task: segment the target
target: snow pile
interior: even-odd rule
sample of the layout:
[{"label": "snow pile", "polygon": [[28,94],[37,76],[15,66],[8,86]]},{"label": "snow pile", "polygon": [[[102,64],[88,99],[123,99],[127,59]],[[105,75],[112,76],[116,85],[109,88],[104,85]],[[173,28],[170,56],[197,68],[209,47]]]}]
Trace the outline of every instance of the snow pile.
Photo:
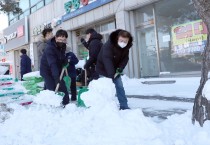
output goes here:
[{"label": "snow pile", "polygon": [[210,80],[208,80],[205,85],[202,92],[202,95],[208,99],[209,101],[210,99]]},{"label": "snow pile", "polygon": [[62,100],[63,97],[59,95],[55,94],[55,93],[54,91],[44,90],[45,91],[41,91],[36,97],[35,96],[33,102],[37,104],[44,104],[44,105],[57,107],[61,105],[59,104],[63,101]]},{"label": "snow pile", "polygon": [[23,75],[23,78],[35,77],[40,78],[41,76],[39,71],[34,71],[36,72],[31,72]]},{"label": "snow pile", "polygon": [[161,128],[163,133],[162,133],[160,137],[159,137],[161,141],[162,139],[162,144],[160,145],[210,145],[210,131],[209,133],[210,127],[210,121],[206,121],[204,125],[204,127],[200,127],[197,121],[194,126],[191,122],[192,112],[190,111],[182,115],[174,115],[170,117],[165,121],[159,124],[158,124],[160,129]]},{"label": "snow pile", "polygon": [[[155,145],[162,145],[157,137],[161,136],[162,132],[151,119],[145,117],[140,109],[132,110],[119,111],[118,107],[116,107],[115,90],[113,83],[108,79],[103,78],[92,82],[89,87],[89,92],[84,93],[82,97],[87,105],[92,106],[88,109],[78,108],[73,104],[67,105],[65,109],[48,108],[43,106],[37,106],[33,105],[28,109],[24,109],[21,107],[14,107],[15,110],[14,115],[3,124],[0,124],[0,143],[6,145],[15,145],[19,144],[24,145],[60,145],[100,145]],[[41,92],[39,97],[44,97],[50,92]],[[54,100],[54,95],[50,98],[45,98],[47,101]]]},{"label": "snow pile", "polygon": [[0,103],[0,123],[4,122],[5,120],[9,118],[10,114],[13,113],[14,110],[10,108],[8,108],[6,104]]},{"label": "snow pile", "polygon": [[[115,97],[116,91],[114,84],[113,84],[111,79],[103,78],[101,78],[100,81],[91,81],[89,85],[89,91],[81,95],[81,99],[85,101],[86,106],[90,106],[95,108],[96,109],[100,109],[104,107],[109,106],[109,108],[111,104],[111,108],[115,108],[116,110],[117,105],[115,101]],[[100,86],[103,84],[103,87]]]},{"label": "snow pile", "polygon": [[3,75],[7,72],[8,68],[9,67],[4,66],[0,66],[0,75]]}]

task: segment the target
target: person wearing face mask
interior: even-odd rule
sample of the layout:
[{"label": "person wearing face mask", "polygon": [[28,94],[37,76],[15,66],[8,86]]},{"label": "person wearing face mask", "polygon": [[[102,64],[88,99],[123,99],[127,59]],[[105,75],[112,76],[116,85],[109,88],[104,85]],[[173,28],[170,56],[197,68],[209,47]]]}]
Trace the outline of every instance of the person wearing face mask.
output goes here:
[{"label": "person wearing face mask", "polygon": [[40,70],[40,67],[41,57],[43,54],[44,50],[47,45],[47,41],[53,37],[52,28],[45,28],[42,32],[42,37],[37,43],[37,54],[38,66],[38,70]]},{"label": "person wearing face mask", "polygon": [[97,33],[93,28],[90,28],[86,30],[86,42],[84,38],[81,38],[81,42],[89,51],[89,58],[84,66],[84,69],[86,69],[88,73],[88,83],[93,80],[95,80],[99,78],[99,75],[96,73],[95,68],[95,67],[97,60],[98,55],[103,44],[101,40],[103,39],[101,38],[103,38],[101,34]]},{"label": "person wearing face mask", "polygon": [[129,50],[132,46],[133,39],[130,33],[129,32],[124,30],[118,29],[110,34],[109,40],[103,45],[97,59],[96,70],[99,74],[99,75],[103,77],[107,77],[112,79],[114,84],[115,84],[116,90],[117,95],[120,106],[120,110],[130,109],[127,103],[127,99],[125,95],[125,92],[121,78],[121,74],[126,66],[128,62],[129,58]]},{"label": "person wearing face mask", "polygon": [[64,65],[65,67],[68,62],[65,55],[66,48],[66,44],[68,36],[67,32],[64,30],[61,29],[57,31],[55,37],[47,41],[47,45],[41,59],[40,71],[40,75],[44,78],[45,86],[46,84],[46,89],[50,90],[55,91],[56,86],[59,82],[60,84],[60,86],[58,91],[63,92],[65,93],[62,103],[63,107],[69,103],[69,94],[65,85],[64,81],[59,79],[63,67]]}]

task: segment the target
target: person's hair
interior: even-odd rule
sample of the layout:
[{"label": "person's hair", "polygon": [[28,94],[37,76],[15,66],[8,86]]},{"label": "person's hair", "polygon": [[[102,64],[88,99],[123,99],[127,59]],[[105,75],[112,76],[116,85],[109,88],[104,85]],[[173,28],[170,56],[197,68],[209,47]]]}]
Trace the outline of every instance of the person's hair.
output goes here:
[{"label": "person's hair", "polygon": [[21,51],[19,51],[23,54],[26,54],[27,50],[26,52],[26,49],[21,49]]},{"label": "person's hair", "polygon": [[132,37],[130,33],[129,32],[125,30],[121,30],[118,34],[118,39],[121,35],[121,37],[128,38],[130,39]]},{"label": "person's hair", "polygon": [[68,38],[68,36],[67,31],[66,31],[62,29],[61,29],[57,31],[55,36],[58,37],[64,37]]},{"label": "person's hair", "polygon": [[97,32],[92,28],[88,28],[85,33],[87,34],[91,33],[90,34]]},{"label": "person's hair", "polygon": [[45,28],[42,32],[43,37],[45,38],[47,33],[49,33],[53,31],[53,29],[51,28]]}]

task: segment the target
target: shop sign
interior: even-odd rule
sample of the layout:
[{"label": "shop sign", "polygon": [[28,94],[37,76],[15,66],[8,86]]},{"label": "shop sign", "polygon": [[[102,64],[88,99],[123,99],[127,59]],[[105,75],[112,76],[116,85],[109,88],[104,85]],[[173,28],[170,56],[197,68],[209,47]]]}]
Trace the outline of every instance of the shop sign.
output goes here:
[{"label": "shop sign", "polygon": [[24,26],[22,25],[17,27],[17,31],[14,32],[8,35],[4,36],[5,40],[6,38],[6,43],[11,40],[17,38],[24,36]]},{"label": "shop sign", "polygon": [[39,25],[33,28],[33,36],[39,35],[44,29],[45,28],[52,28],[56,27],[62,23],[61,18],[56,18],[52,19],[52,20],[53,21]]},{"label": "shop sign", "polygon": [[17,30],[17,37],[19,38],[23,36],[24,36],[24,26],[22,25],[18,27]]},{"label": "shop sign", "polygon": [[3,36],[6,38],[7,42],[17,37],[17,32],[14,32],[6,36]]},{"label": "shop sign", "polygon": [[28,44],[29,39],[28,34],[29,29],[28,28],[28,18],[27,16],[22,19],[18,21],[12,25],[8,27],[3,30],[4,38],[4,43],[5,51],[9,51],[13,49],[17,48],[26,44]]},{"label": "shop sign", "polygon": [[39,25],[33,28],[33,36],[38,35],[45,29],[43,28],[48,28],[46,27],[51,28],[51,23],[48,23],[46,24]]},{"label": "shop sign", "polygon": [[174,54],[179,55],[188,55],[193,54],[197,52],[201,52],[203,51],[207,41],[207,32],[208,34],[207,28],[205,24],[202,20],[199,20],[195,21],[179,25],[175,26],[172,27],[172,32],[173,48]]},{"label": "shop sign", "polygon": [[66,14],[62,16],[62,21],[66,21],[72,18],[87,12],[92,10],[103,5],[113,1],[115,0],[71,0],[69,1],[64,4],[64,9],[65,7]]}]

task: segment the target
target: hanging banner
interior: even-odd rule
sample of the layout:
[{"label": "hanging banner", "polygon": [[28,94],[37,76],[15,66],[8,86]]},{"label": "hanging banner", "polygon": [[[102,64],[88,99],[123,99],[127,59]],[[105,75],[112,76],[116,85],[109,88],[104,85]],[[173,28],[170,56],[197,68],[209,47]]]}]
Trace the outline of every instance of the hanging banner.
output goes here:
[{"label": "hanging banner", "polygon": [[172,27],[172,36],[173,54],[176,55],[180,56],[187,55],[191,55],[195,53],[200,53],[203,51],[207,41],[207,28],[205,24],[202,20],[199,20],[195,21],[179,25],[175,26]]},{"label": "hanging banner", "polygon": [[70,0],[64,4],[64,9],[65,7],[66,14],[62,16],[62,20],[63,22],[68,20],[72,18],[85,13],[101,6],[111,2],[115,0]]}]

